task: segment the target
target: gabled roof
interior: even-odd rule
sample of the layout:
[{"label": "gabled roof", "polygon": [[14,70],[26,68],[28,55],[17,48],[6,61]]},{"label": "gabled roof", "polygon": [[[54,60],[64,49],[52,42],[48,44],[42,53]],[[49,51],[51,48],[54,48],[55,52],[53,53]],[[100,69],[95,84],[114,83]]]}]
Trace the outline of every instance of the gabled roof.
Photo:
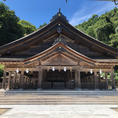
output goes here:
[{"label": "gabled roof", "polygon": [[[42,28],[28,35],[17,40],[10,43],[6,44],[2,46],[0,46],[0,51],[1,57],[6,54],[9,53],[14,53],[16,51],[20,52],[19,51],[19,50],[28,48],[35,43],[35,45],[39,41],[41,43],[46,39],[49,37],[53,36],[52,35],[57,37],[62,34],[68,36],[68,37],[81,43],[86,43],[84,44],[90,46],[90,48],[98,50],[103,53],[109,55],[115,59],[118,58],[118,49],[113,48],[93,38],[87,35],[79,30],[76,29],[76,28],[69,24],[65,17],[62,13],[58,12],[53,18],[49,24]],[[79,54],[79,50],[73,49],[76,50]],[[50,47],[49,45],[48,49]],[[48,48],[44,49],[45,50]]]},{"label": "gabled roof", "polygon": [[88,57],[86,57],[86,56],[79,53],[68,46],[63,44],[64,43],[59,42],[57,43],[46,50],[38,54],[24,60],[24,62],[31,61],[38,59],[40,59],[40,58],[45,56],[51,53],[55,50],[59,52],[60,51],[62,53],[64,53],[64,48],[67,52],[68,50],[68,54],[69,52],[70,54],[74,56],[72,57],[77,57],[82,59],[83,60],[87,61],[91,63],[93,63],[97,62],[92,59]]},{"label": "gabled roof", "polygon": [[[81,63],[92,66],[93,68],[96,65],[113,65],[111,66],[116,65],[118,65],[117,61],[116,59],[108,60],[100,60],[92,59],[74,50],[70,47],[67,45],[66,45],[61,41],[62,42],[58,42],[49,48],[44,51],[43,51],[40,53],[26,59],[25,58],[19,59],[15,58],[17,59],[7,58],[0,58],[0,62],[4,63],[9,62],[22,62],[22,64],[24,64],[29,65],[38,61],[41,65],[45,64],[51,65],[49,66],[53,66],[51,64],[55,65],[55,66],[59,64],[62,66],[66,65],[67,67],[68,65],[75,66],[73,65],[78,66],[82,65],[81,64]],[[44,65],[46,66],[48,65]],[[54,58],[55,57],[57,58]]]},{"label": "gabled roof", "polygon": [[[98,60],[92,59],[74,50],[70,47],[64,44],[62,43],[64,42],[58,42],[52,46],[44,51],[40,53],[29,58],[23,60],[25,61],[22,61],[26,64],[29,64],[34,62],[38,60],[41,64],[41,62],[45,63],[43,62],[50,63],[48,62],[50,59],[51,57],[51,61],[50,65],[54,60],[53,61],[53,57],[57,57],[58,61],[62,56],[66,57],[67,60],[66,61],[69,59],[74,60],[72,61],[68,61],[70,62],[79,64],[82,62],[87,63],[89,65],[93,66],[102,64],[106,64],[106,63],[113,66],[114,65],[118,65],[117,60]],[[66,64],[69,62],[65,63],[67,62],[64,63]]]}]

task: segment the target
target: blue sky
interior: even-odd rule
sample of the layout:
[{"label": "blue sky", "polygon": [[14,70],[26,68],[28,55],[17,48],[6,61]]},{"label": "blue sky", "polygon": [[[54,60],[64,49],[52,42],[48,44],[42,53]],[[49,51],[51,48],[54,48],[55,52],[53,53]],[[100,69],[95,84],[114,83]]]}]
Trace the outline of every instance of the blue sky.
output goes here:
[{"label": "blue sky", "polygon": [[[116,6],[111,2],[104,2],[92,0],[68,0],[68,4],[66,4],[65,0],[7,0],[7,2],[5,2],[9,7],[10,9],[15,11],[16,15],[20,17],[20,19],[22,19],[26,20],[30,22],[36,26],[39,27],[39,25],[43,24],[44,22],[49,23],[49,22],[52,17],[52,16],[56,14],[59,8],[61,8],[62,13],[64,14],[72,25],[76,25],[81,23],[89,18],[94,14],[98,14],[99,15],[104,13],[114,8]],[[0,0],[1,1],[3,0]]]}]

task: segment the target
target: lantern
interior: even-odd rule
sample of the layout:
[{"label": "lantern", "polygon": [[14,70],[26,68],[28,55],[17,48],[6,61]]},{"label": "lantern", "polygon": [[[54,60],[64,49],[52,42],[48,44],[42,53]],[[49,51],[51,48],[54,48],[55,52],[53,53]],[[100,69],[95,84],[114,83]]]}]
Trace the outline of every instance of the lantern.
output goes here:
[{"label": "lantern", "polygon": [[67,68],[65,66],[64,69],[65,73],[67,70]]},{"label": "lantern", "polygon": [[19,69],[17,67],[16,72],[17,73],[19,73]]},{"label": "lantern", "polygon": [[55,67],[52,67],[52,71],[55,71]]}]

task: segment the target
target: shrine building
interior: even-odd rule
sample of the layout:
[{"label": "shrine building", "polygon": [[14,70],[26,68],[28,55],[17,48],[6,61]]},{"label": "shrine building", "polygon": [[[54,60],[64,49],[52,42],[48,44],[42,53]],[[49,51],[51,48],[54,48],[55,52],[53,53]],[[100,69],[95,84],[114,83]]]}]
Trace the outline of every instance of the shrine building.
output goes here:
[{"label": "shrine building", "polygon": [[[101,89],[99,90],[109,89],[109,85],[113,89],[115,89],[114,66],[118,65],[118,50],[103,43],[98,40],[91,37],[77,29],[71,25],[63,14],[59,11],[51,20],[49,24],[38,30],[24,37],[10,43],[0,46],[0,64],[4,65],[4,73],[2,81],[0,83],[0,88],[8,90],[21,89],[25,90],[36,89],[64,89],[62,90],[69,89],[82,89],[80,90],[89,89],[89,90],[96,89]],[[110,77],[110,83],[108,80],[107,75],[111,76]],[[105,76],[103,78],[102,76],[104,72]]]}]

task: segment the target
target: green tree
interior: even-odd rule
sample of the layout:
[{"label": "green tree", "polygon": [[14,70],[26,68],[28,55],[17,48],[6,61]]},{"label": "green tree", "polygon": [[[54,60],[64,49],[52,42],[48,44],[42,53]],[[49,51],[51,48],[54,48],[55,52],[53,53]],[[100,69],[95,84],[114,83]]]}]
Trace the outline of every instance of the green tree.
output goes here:
[{"label": "green tree", "polygon": [[89,26],[86,32],[87,34],[93,37],[95,37],[95,35],[94,28],[91,26]]},{"label": "green tree", "polygon": [[39,29],[42,28],[48,24],[46,23],[45,23],[41,25],[40,24]]},{"label": "green tree", "polygon": [[99,19],[99,16],[95,14],[96,15],[94,15],[87,21],[83,22],[83,23],[76,26],[77,29],[79,29],[85,33],[86,33],[91,36],[95,38],[96,38],[95,31],[94,32],[94,27],[93,27]]},{"label": "green tree", "polygon": [[3,73],[4,65],[1,65],[0,63],[0,79],[3,75]]},{"label": "green tree", "polygon": [[118,48],[118,33],[116,34],[111,34],[110,37],[111,38],[110,42],[110,46],[115,47],[113,48]]},{"label": "green tree", "polygon": [[29,22],[24,20],[20,20],[19,23],[24,29],[25,31],[25,35],[29,34],[35,31],[36,31],[36,27]]},{"label": "green tree", "polygon": [[10,10],[6,5],[0,2],[0,45],[2,45],[6,43],[8,43],[17,39],[23,36],[24,34],[24,30],[22,26],[17,22],[19,22],[19,18],[15,15],[14,11]]},{"label": "green tree", "polygon": [[104,42],[104,43],[108,43],[110,39],[109,36],[112,32],[113,34],[113,30],[111,29],[113,29],[112,24],[108,23],[101,25],[100,26],[96,28],[96,35],[97,39]]},{"label": "green tree", "polygon": [[[118,43],[117,39],[118,41],[117,35],[118,37],[117,33],[118,35],[118,8],[114,8],[114,9],[100,16],[94,15],[87,21],[82,23],[82,24],[77,25],[76,28],[77,28],[82,31],[95,38],[107,44],[116,48],[117,47],[118,49]],[[115,14],[114,12],[115,10]]]}]

